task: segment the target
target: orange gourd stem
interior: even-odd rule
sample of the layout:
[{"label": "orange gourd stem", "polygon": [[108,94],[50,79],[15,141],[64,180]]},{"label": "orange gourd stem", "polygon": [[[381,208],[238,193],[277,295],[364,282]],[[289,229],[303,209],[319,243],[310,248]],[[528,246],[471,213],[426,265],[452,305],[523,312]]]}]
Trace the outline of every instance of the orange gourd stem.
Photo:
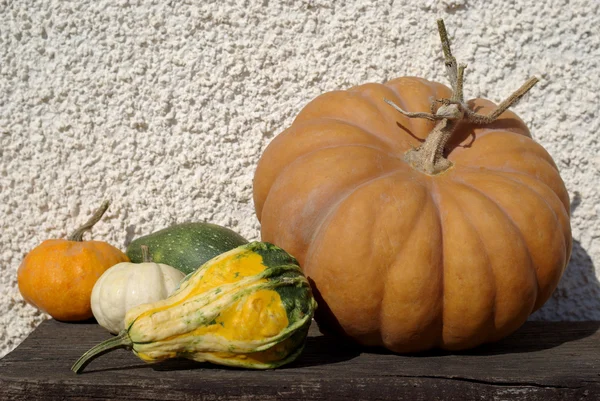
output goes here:
[{"label": "orange gourd stem", "polygon": [[94,225],[100,220],[105,213],[111,203],[106,199],[101,205],[94,213],[91,217],[86,223],[76,230],[70,235],[66,238],[70,241],[76,241],[81,242],[83,239],[83,234],[87,231],[91,230]]},{"label": "orange gourd stem", "polygon": [[[421,112],[409,112],[402,109],[390,100],[384,100],[401,113],[410,118],[422,118],[437,122],[434,128],[421,146],[410,150],[405,154],[404,160],[418,170],[430,175],[434,175],[444,172],[453,165],[444,156],[445,147],[447,143],[459,122],[464,121],[478,125],[489,124],[493,122],[505,111],[521,99],[538,81],[537,77],[532,77],[516,91],[506,99],[492,112],[486,115],[479,114],[469,108],[464,101],[463,92],[463,81],[466,65],[462,64],[458,65],[451,52],[450,43],[443,20],[439,19],[437,23],[444,54],[446,70],[452,87],[452,95],[450,99],[436,99],[432,101],[431,113]],[[442,105],[436,110],[437,102]]]}]

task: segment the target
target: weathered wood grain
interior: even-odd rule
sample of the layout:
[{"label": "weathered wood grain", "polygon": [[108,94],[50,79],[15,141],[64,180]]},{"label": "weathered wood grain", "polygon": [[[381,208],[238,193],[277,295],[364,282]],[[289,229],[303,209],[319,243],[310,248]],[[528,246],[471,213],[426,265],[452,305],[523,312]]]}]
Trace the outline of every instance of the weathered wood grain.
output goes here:
[{"label": "weathered wood grain", "polygon": [[316,327],[312,326],[304,354],[293,365],[270,371],[254,371],[226,368],[181,360],[152,365],[145,364],[128,351],[118,350],[100,357],[87,366],[83,374],[77,375],[70,371],[70,366],[85,351],[110,335],[94,322],[71,324],[50,320],[41,324],[18,348],[0,360],[0,400],[54,399],[79,400],[102,399],[123,400],[370,400],[600,400],[600,322],[584,322],[528,323],[516,333],[501,342],[461,353],[433,352],[410,356],[390,354],[381,350],[366,350],[343,345],[337,340],[320,335]]}]

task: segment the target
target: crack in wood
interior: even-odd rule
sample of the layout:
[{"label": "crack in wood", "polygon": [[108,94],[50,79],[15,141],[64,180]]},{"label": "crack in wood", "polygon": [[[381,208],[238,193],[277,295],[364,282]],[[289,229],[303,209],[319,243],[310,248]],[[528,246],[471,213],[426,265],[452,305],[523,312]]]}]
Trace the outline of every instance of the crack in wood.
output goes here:
[{"label": "crack in wood", "polygon": [[561,385],[545,384],[530,382],[518,382],[500,381],[476,379],[457,376],[422,375],[383,375],[381,376],[414,379],[435,379],[448,380],[495,386],[504,387],[524,388],[529,387],[547,389],[570,389],[575,390],[583,388],[585,386],[571,386]]}]

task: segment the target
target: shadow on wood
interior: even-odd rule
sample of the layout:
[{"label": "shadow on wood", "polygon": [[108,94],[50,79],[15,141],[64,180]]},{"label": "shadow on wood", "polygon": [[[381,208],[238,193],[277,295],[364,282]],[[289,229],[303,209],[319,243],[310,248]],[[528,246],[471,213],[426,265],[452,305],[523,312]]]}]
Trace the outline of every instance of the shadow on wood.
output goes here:
[{"label": "shadow on wood", "polygon": [[350,360],[357,357],[361,354],[361,349],[349,344],[341,342],[336,338],[320,335],[322,336],[308,337],[304,352],[300,356],[297,360],[288,366],[294,368],[325,365],[329,364],[333,364]]},{"label": "shadow on wood", "polygon": [[[340,344],[339,340],[321,335],[315,337],[311,336],[307,338],[304,350],[297,360],[289,364],[277,368],[278,370],[305,367],[329,365],[350,360],[359,356],[362,351],[358,348],[353,346]],[[246,370],[241,368],[227,367],[206,363],[200,363],[189,360],[181,359],[168,360],[151,366],[155,370],[162,370],[209,369],[217,369]]]},{"label": "shadow on wood", "polygon": [[[600,322],[596,321],[584,322],[584,325],[578,324],[575,330],[571,322],[552,322],[553,331],[544,330],[548,323],[542,322],[529,322],[511,335],[495,343],[485,344],[469,350],[459,351],[432,350],[413,354],[402,354],[406,357],[438,357],[452,355],[460,355],[483,356],[507,354],[515,354],[536,352],[557,347],[565,343],[576,341],[594,335],[600,328]],[[363,353],[386,355],[394,355],[394,353],[382,348],[362,347],[347,343],[341,344],[339,339],[327,336],[323,336],[311,339],[327,344],[331,344],[329,349],[323,355],[329,361],[333,354],[337,355],[340,360],[351,359]],[[306,366],[300,360],[301,366]]]},{"label": "shadow on wood", "polygon": [[578,330],[573,330],[573,324],[569,322],[553,322],[553,331],[545,331],[546,323],[542,322],[530,322],[514,333],[506,338],[495,343],[482,345],[471,350],[456,352],[456,354],[467,355],[487,355],[514,354],[536,352],[557,347],[563,344],[575,341],[589,337],[595,334],[600,327],[600,322],[595,321],[593,322],[587,322],[583,330],[580,325]]}]

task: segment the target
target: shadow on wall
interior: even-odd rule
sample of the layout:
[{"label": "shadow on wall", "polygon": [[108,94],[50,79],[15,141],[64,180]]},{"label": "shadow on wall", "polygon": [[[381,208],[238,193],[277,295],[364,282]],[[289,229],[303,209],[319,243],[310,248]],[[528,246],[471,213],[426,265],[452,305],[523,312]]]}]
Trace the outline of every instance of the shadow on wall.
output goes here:
[{"label": "shadow on wall", "polygon": [[571,321],[600,320],[600,286],[591,257],[589,255],[577,240],[574,240],[572,253],[570,261],[555,292],[542,308],[533,314],[529,320],[536,321],[544,320],[548,321],[567,320]]},{"label": "shadow on wall", "polygon": [[[600,321],[600,283],[597,278],[595,266],[590,256],[578,240],[573,240],[573,247],[569,264],[566,269],[556,290],[543,307],[532,315],[529,320],[536,321],[543,320],[550,321],[563,320],[576,321],[593,320]],[[571,215],[581,202],[580,195],[576,192],[571,205]]]},{"label": "shadow on wall", "polygon": [[126,237],[124,243],[124,248],[127,248],[129,245],[133,240],[135,236],[136,225],[128,225],[126,229]]}]

